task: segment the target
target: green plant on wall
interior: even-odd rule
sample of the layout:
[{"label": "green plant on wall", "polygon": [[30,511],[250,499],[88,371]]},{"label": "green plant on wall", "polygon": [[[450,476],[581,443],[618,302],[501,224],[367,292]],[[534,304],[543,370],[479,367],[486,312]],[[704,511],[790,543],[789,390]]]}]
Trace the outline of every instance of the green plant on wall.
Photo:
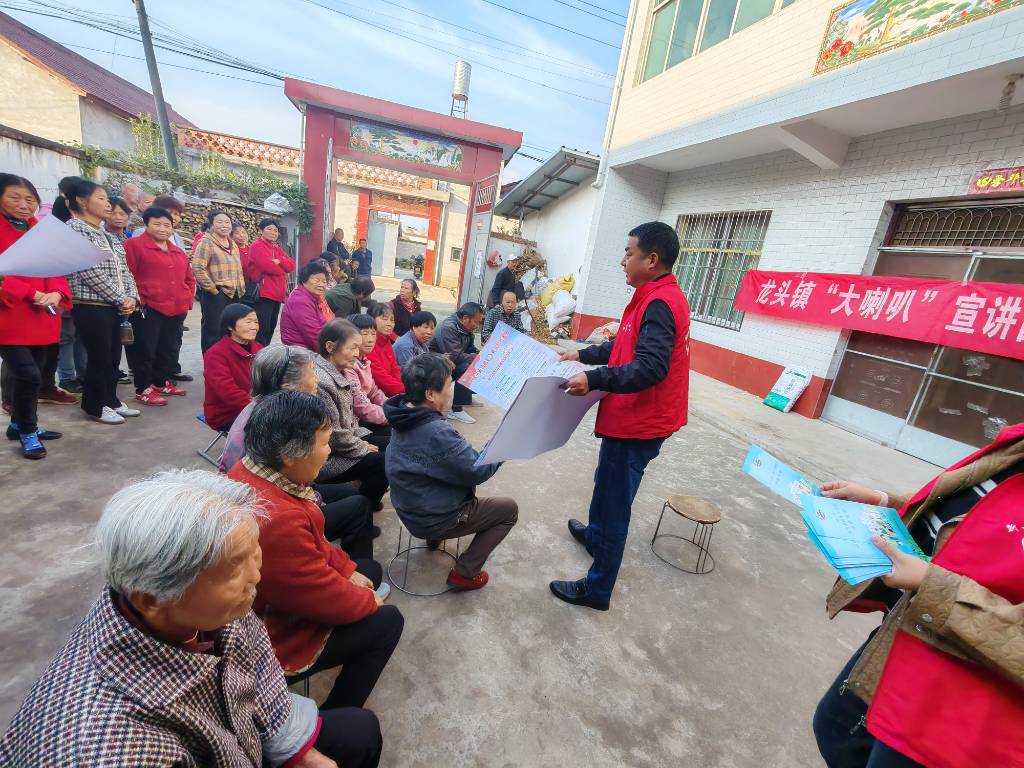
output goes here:
[{"label": "green plant on wall", "polygon": [[202,153],[197,168],[191,168],[186,158],[179,158],[179,170],[173,170],[167,165],[158,127],[148,116],[140,116],[130,122],[135,141],[134,148],[124,152],[83,145],[80,149],[79,166],[83,176],[93,179],[102,168],[108,170],[103,182],[115,187],[124,181],[140,178],[151,180],[150,191],[165,193],[177,188],[189,194],[206,197],[218,191],[236,195],[243,203],[259,206],[272,194],[277,193],[286,198],[291,206],[300,233],[311,231],[312,213],[305,184],[284,180],[264,168],[249,167],[236,171],[228,167],[222,157],[212,152]]}]

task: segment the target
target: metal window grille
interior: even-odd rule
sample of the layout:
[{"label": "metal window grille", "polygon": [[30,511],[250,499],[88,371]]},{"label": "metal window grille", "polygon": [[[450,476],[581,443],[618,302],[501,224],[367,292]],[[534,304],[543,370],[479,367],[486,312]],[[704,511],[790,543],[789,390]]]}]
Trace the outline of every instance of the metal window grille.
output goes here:
[{"label": "metal window grille", "polygon": [[897,211],[888,245],[910,247],[999,247],[1014,248],[1024,246],[1024,204],[1016,202],[1003,204],[962,206],[906,206]]},{"label": "metal window grille", "polygon": [[675,274],[690,304],[692,319],[721,327],[737,330],[741,327],[744,313],[735,309],[735,299],[744,274],[757,265],[771,214],[769,210],[685,215],[679,217],[677,227],[680,239],[680,255],[675,268]]}]

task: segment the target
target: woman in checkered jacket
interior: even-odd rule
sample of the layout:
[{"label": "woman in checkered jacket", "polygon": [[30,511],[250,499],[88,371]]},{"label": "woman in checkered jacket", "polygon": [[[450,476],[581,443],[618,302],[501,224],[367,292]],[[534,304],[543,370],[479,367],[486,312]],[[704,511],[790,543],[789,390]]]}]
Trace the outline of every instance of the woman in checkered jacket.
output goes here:
[{"label": "woman in checkered jacket", "polygon": [[141,412],[127,406],[119,399],[116,389],[120,376],[118,368],[122,355],[121,326],[123,321],[138,310],[138,291],[133,277],[128,267],[122,242],[101,229],[101,225],[111,208],[105,189],[90,181],[77,178],[69,187],[67,203],[73,218],[67,225],[110,256],[94,267],[71,274],[68,278],[72,293],[73,315],[77,333],[86,350],[88,362],[83,389],[81,407],[90,418],[105,424],[122,424],[127,416],[138,416]]},{"label": "woman in checkered jacket", "polygon": [[332,760],[348,768],[377,766],[382,742],[377,718],[369,710],[353,708],[318,711],[315,701],[289,692],[263,623],[251,610],[260,576],[259,519],[264,515],[252,489],[216,473],[199,470],[164,472],[120,490],[106,505],[94,536],[107,586],[29,693],[0,743],[0,764],[6,768],[121,768],[127,766],[326,766]]}]

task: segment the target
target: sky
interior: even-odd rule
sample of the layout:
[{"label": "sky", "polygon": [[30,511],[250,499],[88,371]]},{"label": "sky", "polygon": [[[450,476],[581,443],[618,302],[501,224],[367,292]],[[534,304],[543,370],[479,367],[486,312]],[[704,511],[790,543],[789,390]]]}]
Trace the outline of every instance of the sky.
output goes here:
[{"label": "sky", "polygon": [[[473,65],[469,104],[469,118],[524,132],[524,153],[545,159],[563,145],[599,155],[629,0],[274,0],[145,0],[155,34],[164,25],[223,52],[274,71],[342,89],[448,114],[455,61],[463,57]],[[294,146],[300,143],[301,115],[284,96],[281,82],[161,50],[156,51],[166,101],[200,128]],[[4,6],[44,9],[58,0],[0,0],[0,8],[25,24],[143,88],[150,90],[141,44],[61,18],[46,17]],[[59,0],[70,6],[87,7],[94,17],[133,21],[135,10],[130,0]],[[504,182],[522,178],[537,167],[537,162],[517,155],[505,170]],[[565,28],[561,30],[520,14],[526,14]]]}]

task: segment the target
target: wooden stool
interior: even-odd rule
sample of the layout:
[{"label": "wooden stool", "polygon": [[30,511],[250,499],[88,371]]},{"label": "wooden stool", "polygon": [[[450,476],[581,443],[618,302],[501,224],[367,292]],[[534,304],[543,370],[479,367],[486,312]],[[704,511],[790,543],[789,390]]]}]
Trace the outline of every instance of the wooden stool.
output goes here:
[{"label": "wooden stool", "polygon": [[[395,588],[408,595],[415,596],[435,596],[447,593],[452,588],[445,584],[443,590],[432,592],[417,592],[407,588],[407,583],[409,572],[411,550],[426,550],[436,552],[451,558],[453,562],[457,561],[460,550],[460,539],[456,539],[456,551],[454,555],[447,550],[447,539],[435,550],[431,550],[425,543],[421,545],[414,545],[412,534],[405,527],[396,515],[399,528],[399,534],[396,554],[389,562],[387,568],[388,579]],[[400,586],[392,573],[392,569],[395,563],[402,555],[405,555],[405,566]],[[408,544],[403,549],[403,540],[408,534]]]},{"label": "wooden stool", "polygon": [[[681,571],[697,574],[707,574],[715,568],[715,562],[709,551],[710,542],[714,527],[721,519],[720,509],[703,498],[693,496],[673,495],[664,504],[651,543],[652,552],[665,563]],[[659,538],[674,538],[694,545],[698,551],[696,569],[689,569],[671,562],[656,551],[655,544]],[[659,534],[666,509],[670,509],[682,518],[695,523],[694,534],[689,538],[671,534]]]}]

